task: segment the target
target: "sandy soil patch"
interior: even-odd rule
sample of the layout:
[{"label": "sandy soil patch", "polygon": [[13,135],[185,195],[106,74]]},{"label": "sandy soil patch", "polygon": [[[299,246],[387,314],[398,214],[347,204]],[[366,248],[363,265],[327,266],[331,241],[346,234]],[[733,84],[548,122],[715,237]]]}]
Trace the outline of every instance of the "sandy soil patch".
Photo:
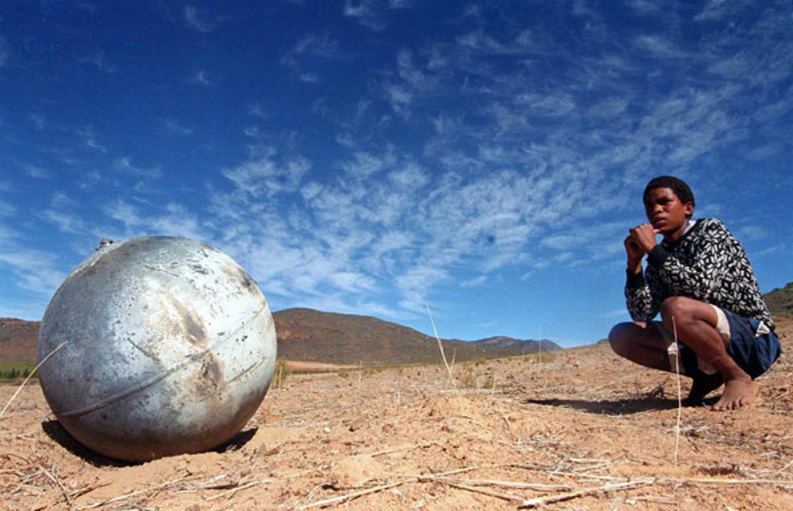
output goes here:
[{"label": "sandy soil patch", "polygon": [[[36,384],[23,389],[0,421],[0,507],[10,510],[71,509],[145,509],[198,511],[260,509],[435,510],[468,509],[512,510],[545,504],[547,509],[587,510],[700,509],[793,509],[793,356],[792,323],[780,324],[786,352],[772,371],[761,379],[761,400],[755,408],[731,413],[713,413],[706,407],[683,408],[679,422],[676,378],[629,365],[603,345],[547,355],[541,363],[530,357],[454,366],[454,387],[442,365],[382,370],[348,370],[335,374],[289,375],[280,387],[272,388],[258,411],[233,443],[215,452],[171,457],[136,465],[124,465],[94,455],[72,441],[57,424]],[[18,387],[0,386],[0,404],[5,404]]]}]

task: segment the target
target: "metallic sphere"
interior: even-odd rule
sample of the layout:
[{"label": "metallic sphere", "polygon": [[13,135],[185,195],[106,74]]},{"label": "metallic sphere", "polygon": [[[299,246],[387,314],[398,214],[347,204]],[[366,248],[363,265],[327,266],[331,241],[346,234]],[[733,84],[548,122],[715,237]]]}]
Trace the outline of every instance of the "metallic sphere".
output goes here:
[{"label": "metallic sphere", "polygon": [[53,297],[43,317],[36,354],[40,361],[52,354],[39,370],[40,383],[49,405],[64,428],[82,444],[106,456],[127,461],[143,461],[176,454],[200,452],[221,445],[238,433],[258,408],[267,391],[275,368],[277,345],[273,319],[262,292],[246,272],[224,253],[198,241],[169,237],[138,237],[115,244],[105,239],[95,253],[72,271]]}]

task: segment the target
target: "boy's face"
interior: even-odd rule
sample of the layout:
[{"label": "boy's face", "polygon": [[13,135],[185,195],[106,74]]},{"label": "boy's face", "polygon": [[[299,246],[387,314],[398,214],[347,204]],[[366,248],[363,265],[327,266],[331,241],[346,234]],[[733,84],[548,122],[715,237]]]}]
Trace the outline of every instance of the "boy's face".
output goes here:
[{"label": "boy's face", "polygon": [[687,224],[687,219],[693,214],[693,205],[691,202],[683,203],[672,189],[667,187],[650,189],[645,200],[645,209],[647,217],[652,226],[663,234],[666,238],[674,238],[682,234]]}]

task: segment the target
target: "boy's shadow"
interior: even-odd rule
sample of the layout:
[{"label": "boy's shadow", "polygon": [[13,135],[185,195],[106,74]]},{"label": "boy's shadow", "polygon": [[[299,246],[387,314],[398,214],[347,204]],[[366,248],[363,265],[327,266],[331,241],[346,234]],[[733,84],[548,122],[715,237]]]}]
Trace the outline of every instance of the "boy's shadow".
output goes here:
[{"label": "boy's shadow", "polygon": [[[121,467],[141,464],[146,462],[124,461],[110,458],[96,452],[86,447],[80,443],[66,430],[62,426],[58,420],[50,420],[42,422],[42,430],[54,441],[63,447],[72,454],[78,457],[96,467],[105,467],[110,466]],[[207,452],[217,452],[221,453],[236,450],[240,448],[253,438],[258,428],[254,427],[238,433],[228,441],[221,445],[213,449],[207,449]]]},{"label": "boy's shadow", "polygon": [[[650,411],[667,410],[677,408],[679,404],[677,399],[662,399],[654,397],[645,397],[641,398],[591,401],[576,399],[527,399],[524,403],[550,406],[567,407],[585,411],[589,413],[611,415],[626,415]],[[709,406],[715,403],[717,399],[707,399],[699,403],[693,404],[683,402],[684,407]]]}]

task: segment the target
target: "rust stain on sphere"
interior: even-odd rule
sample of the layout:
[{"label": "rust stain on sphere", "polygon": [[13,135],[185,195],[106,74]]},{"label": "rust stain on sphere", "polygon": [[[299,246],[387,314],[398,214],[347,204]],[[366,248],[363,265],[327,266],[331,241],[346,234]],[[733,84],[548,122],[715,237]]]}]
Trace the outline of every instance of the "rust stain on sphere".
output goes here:
[{"label": "rust stain on sphere", "polygon": [[53,297],[45,313],[38,340],[37,357],[41,360],[63,343],[67,343],[39,368],[40,382],[47,401],[64,428],[82,444],[106,456],[126,461],[143,461],[170,455],[198,452],[217,447],[238,433],[262,402],[272,378],[277,352],[275,326],[264,295],[247,273],[228,256],[205,244],[184,238],[162,237],[140,237],[117,243],[105,243],[69,275]]}]

